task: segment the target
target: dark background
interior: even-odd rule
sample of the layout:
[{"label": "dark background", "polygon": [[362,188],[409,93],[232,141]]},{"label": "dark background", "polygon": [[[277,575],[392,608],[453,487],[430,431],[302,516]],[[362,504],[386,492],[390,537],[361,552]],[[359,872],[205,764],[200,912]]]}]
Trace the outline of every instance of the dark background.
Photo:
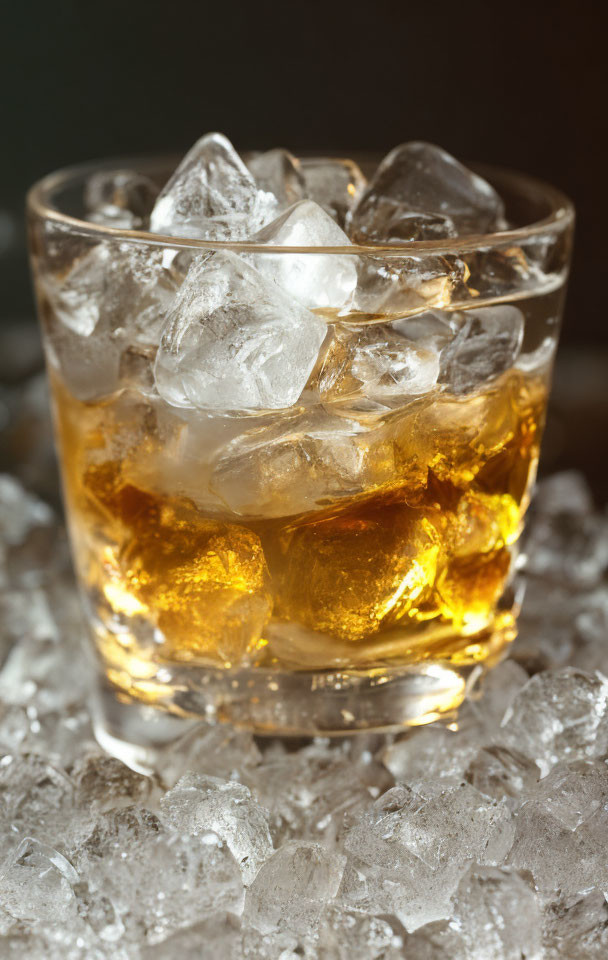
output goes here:
[{"label": "dark background", "polygon": [[602,469],[608,413],[608,333],[603,298],[608,253],[605,150],[606,46],[601,3],[579,2],[512,3],[386,0],[283,3],[254,0],[173,3],[137,0],[31,0],[2,7],[0,70],[2,148],[0,152],[0,319],[14,323],[34,315],[26,266],[22,211],[25,191],[35,179],[57,167],[112,154],[183,151],[203,132],[219,128],[241,149],[281,145],[293,149],[385,151],[406,139],[426,139],[440,144],[461,159],[485,161],[518,168],[553,182],[574,199],[578,216],[575,255],[556,385],[557,406],[545,444],[550,466],[581,465],[591,473],[600,496],[608,492]]}]

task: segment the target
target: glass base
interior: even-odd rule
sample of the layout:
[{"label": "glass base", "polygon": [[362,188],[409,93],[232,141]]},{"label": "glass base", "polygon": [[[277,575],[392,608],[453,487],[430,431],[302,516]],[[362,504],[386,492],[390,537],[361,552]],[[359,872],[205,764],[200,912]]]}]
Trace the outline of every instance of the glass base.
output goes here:
[{"label": "glass base", "polygon": [[200,721],[228,723],[259,735],[280,736],[342,736],[363,731],[390,732],[448,717],[454,713],[488,664],[457,667],[451,664],[434,661],[378,671],[376,675],[347,672],[282,673],[268,670],[229,671],[209,669],[199,673],[197,689],[173,690],[170,702],[145,704],[130,697],[107,682],[99,689],[94,710],[96,737],[103,748],[142,773],[154,768],[160,752]]}]

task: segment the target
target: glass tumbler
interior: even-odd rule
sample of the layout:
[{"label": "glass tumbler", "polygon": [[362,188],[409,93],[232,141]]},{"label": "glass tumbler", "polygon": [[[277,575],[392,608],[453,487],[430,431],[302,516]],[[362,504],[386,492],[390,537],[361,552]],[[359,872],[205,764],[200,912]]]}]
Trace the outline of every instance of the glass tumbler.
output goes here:
[{"label": "glass tumbler", "polygon": [[[395,245],[287,248],[256,242],[208,242],[87,223],[82,212],[90,166],[52,174],[34,187],[27,198],[32,264],[45,347],[72,548],[98,670],[97,736],[112,751],[144,766],[148,755],[199,719],[227,721],[263,734],[308,735],[391,729],[433,720],[456,709],[479,674],[500,659],[515,634],[518,594],[515,575],[517,543],[534,481],[567,276],[573,225],[572,205],[557,190],[524,176],[490,168],[482,171],[504,198],[511,229],[500,233]],[[150,161],[136,168],[162,185],[171,165]]]}]

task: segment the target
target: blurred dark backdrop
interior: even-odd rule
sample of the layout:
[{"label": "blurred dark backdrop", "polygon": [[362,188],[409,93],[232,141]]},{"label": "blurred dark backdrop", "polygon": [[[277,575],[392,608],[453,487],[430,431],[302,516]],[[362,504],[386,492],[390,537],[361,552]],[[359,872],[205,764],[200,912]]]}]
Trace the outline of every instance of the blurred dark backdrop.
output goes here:
[{"label": "blurred dark backdrop", "polygon": [[[575,200],[578,216],[575,258],[563,336],[562,368],[558,373],[558,390],[585,394],[575,412],[565,397],[560,421],[547,438],[548,454],[556,466],[575,464],[590,442],[580,427],[581,416],[608,426],[608,330],[601,301],[606,251],[606,163],[600,139],[605,122],[606,75],[605,32],[598,18],[603,5],[586,0],[512,3],[385,0],[285,3],[256,0],[165,2],[137,0],[26,0],[4,5],[0,70],[3,146],[0,152],[0,319],[10,322],[33,316],[26,262],[22,212],[25,189],[42,174],[60,166],[107,155],[185,150],[204,130],[221,129],[240,149],[281,145],[293,148],[382,151],[413,137],[437,142],[462,159],[481,160],[518,168],[554,182]],[[590,350],[595,373],[587,373]],[[605,493],[605,481],[595,483]]]}]

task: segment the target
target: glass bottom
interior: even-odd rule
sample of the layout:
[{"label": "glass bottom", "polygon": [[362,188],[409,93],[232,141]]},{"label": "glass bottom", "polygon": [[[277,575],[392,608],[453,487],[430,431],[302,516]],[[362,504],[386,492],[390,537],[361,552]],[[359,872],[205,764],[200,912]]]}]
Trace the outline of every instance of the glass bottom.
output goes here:
[{"label": "glass bottom", "polygon": [[394,732],[409,727],[452,718],[469,692],[484,672],[501,660],[512,637],[512,630],[493,634],[483,663],[454,664],[447,661],[433,660],[364,672],[350,671],[314,671],[284,672],[273,670],[230,670],[186,667],[182,675],[183,682],[172,685],[170,698],[143,703],[104,679],[99,686],[94,711],[95,735],[103,748],[140,772],[149,772],[155,768],[162,752],[199,722],[227,723],[263,736],[341,736],[363,732]]}]

